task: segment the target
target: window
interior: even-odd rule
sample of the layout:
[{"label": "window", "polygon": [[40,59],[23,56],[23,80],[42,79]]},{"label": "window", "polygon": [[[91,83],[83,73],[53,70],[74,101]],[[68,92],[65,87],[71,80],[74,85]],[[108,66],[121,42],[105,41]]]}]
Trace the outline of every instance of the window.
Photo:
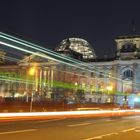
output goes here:
[{"label": "window", "polygon": [[85,72],[82,72],[82,75],[85,75]]},{"label": "window", "polygon": [[120,51],[124,53],[127,52],[135,52],[136,50],[136,44],[128,43],[127,43],[123,45]]},{"label": "window", "polygon": [[123,79],[132,79],[133,77],[133,71],[131,70],[125,70],[123,73]]},{"label": "window", "polygon": [[101,72],[100,71],[99,78],[103,78],[103,73]]},{"label": "window", "polygon": [[91,73],[91,77],[94,77],[94,73],[92,71]]}]

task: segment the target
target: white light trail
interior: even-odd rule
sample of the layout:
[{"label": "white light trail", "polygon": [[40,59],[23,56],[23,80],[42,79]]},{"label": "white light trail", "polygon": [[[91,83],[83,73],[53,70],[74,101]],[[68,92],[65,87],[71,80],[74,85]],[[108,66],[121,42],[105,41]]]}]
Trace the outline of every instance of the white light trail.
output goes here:
[{"label": "white light trail", "polygon": [[[100,70],[96,68],[96,70],[94,67],[95,71],[94,69],[93,71],[93,66],[88,64],[72,58],[70,57],[64,56],[66,57],[61,56],[60,54],[55,52],[39,46],[29,42],[13,37],[5,34],[1,32],[0,33],[3,39],[4,38],[14,42],[18,43],[25,46],[29,48],[36,49],[34,50],[39,51],[45,53],[46,53],[52,56],[56,56],[57,58],[61,58],[61,59],[69,61],[73,63],[75,63],[79,65],[80,63],[80,66],[88,67],[88,69],[91,68],[92,68],[92,69],[91,71],[97,74],[100,74]],[[108,74],[104,73],[103,72],[104,76],[108,76]]]},{"label": "white light trail", "polygon": [[46,117],[49,116],[57,116],[72,115],[93,115],[104,114],[102,115],[109,113],[119,113],[119,114],[123,113],[127,113],[129,114],[131,112],[135,114],[136,113],[140,113],[140,110],[117,110],[119,111],[113,110],[115,111],[109,110],[102,110],[104,111],[98,110],[100,111],[71,111],[55,112],[33,112],[29,113],[31,112],[27,113],[0,113],[0,118],[7,117],[29,117],[33,116],[31,117],[38,116],[43,116],[41,117],[46,116]]},{"label": "white light trail", "polygon": [[[52,56],[50,57],[49,55],[47,58],[48,58],[57,62],[58,62],[75,67],[80,69],[90,71],[88,72],[93,72],[97,74],[100,74],[101,71],[98,69],[93,68],[93,66],[87,64],[80,61],[78,61],[69,57],[64,57],[57,53],[52,51],[39,46],[29,42],[19,39],[3,33],[1,32],[0,31],[0,36],[3,38],[11,41],[25,46],[26,47],[34,49],[34,50],[49,54],[50,55]],[[46,57],[46,55],[42,56],[35,52],[25,49],[17,47],[14,46],[16,45],[13,45],[4,42],[0,42],[1,43],[4,45],[8,44],[9,47],[11,45],[11,47],[19,50],[22,51],[32,54],[36,54],[36,55],[41,57],[46,58]],[[121,82],[125,82],[123,80],[117,77],[111,76],[110,78],[117,80]],[[139,83],[132,83],[133,85],[140,86]],[[108,74],[104,72],[101,73],[105,76],[108,76]],[[58,58],[59,58],[63,59],[61,61],[57,59]],[[124,83],[122,84],[129,85],[128,83]],[[68,61],[70,62],[64,62],[64,60]],[[52,58],[54,57],[58,57],[56,58]],[[91,69],[92,67],[92,71]],[[73,63],[75,64],[72,64]]]}]

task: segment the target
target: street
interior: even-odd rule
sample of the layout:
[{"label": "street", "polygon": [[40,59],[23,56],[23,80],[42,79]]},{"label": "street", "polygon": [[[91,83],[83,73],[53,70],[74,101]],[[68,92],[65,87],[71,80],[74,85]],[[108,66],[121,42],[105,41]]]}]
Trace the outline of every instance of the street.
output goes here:
[{"label": "street", "polygon": [[109,140],[139,140],[140,138],[140,116],[127,116],[129,117],[111,118],[81,118],[59,118],[48,120],[25,121],[17,122],[2,122],[0,125],[0,139],[3,140],[55,140],[90,140],[94,139]]}]

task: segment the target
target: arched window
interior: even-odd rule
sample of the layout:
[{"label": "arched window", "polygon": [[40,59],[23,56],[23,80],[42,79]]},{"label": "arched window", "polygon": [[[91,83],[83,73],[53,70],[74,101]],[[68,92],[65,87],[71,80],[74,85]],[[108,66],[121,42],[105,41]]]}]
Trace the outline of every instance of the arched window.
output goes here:
[{"label": "arched window", "polygon": [[123,79],[132,79],[133,77],[133,71],[129,69],[128,69],[124,71],[123,74]]},{"label": "arched window", "polygon": [[127,43],[123,45],[120,51],[121,52],[125,53],[126,52],[135,52],[136,50],[136,44],[128,43]]}]

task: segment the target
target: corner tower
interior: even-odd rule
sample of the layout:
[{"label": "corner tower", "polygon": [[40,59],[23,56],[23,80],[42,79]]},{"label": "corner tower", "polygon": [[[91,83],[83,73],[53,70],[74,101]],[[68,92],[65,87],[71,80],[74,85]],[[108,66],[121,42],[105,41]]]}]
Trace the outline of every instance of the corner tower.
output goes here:
[{"label": "corner tower", "polygon": [[136,59],[140,58],[140,35],[136,35],[132,36],[121,36],[115,39],[116,43],[117,43],[117,47],[116,58],[117,59],[125,60]]}]

